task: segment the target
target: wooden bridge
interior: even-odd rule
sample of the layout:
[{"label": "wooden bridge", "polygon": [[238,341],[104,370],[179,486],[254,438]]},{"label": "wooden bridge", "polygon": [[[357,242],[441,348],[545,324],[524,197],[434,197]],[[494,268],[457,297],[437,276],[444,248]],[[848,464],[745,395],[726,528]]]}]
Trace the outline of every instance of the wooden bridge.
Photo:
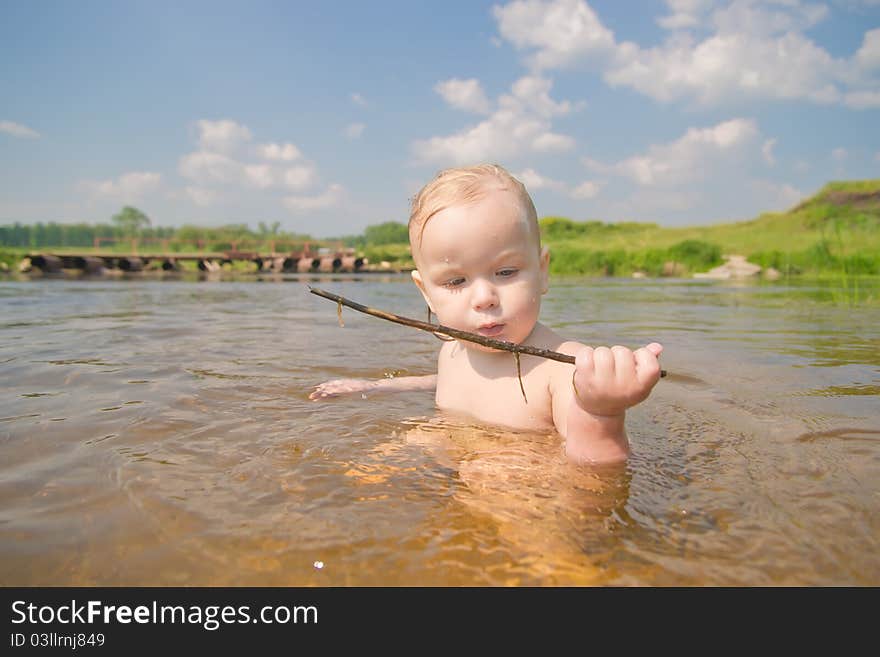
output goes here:
[{"label": "wooden bridge", "polygon": [[65,270],[74,270],[87,274],[99,274],[107,270],[117,270],[123,272],[137,272],[147,270],[180,271],[182,262],[196,262],[198,270],[205,272],[220,271],[223,265],[235,262],[253,262],[255,272],[298,272],[302,273],[317,272],[362,272],[368,263],[366,259],[349,252],[337,252],[333,254],[316,254],[310,253],[288,254],[228,251],[221,253],[201,254],[84,254],[30,253],[20,262],[19,271],[28,272],[35,270],[44,273],[61,273]]}]

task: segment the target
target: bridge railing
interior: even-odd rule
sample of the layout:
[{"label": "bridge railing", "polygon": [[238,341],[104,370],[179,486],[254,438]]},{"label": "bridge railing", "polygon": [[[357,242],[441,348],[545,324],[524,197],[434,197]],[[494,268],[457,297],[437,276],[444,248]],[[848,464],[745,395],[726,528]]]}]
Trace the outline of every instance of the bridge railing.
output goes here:
[{"label": "bridge railing", "polygon": [[165,253],[193,250],[210,253],[231,252],[250,252],[255,253],[268,252],[272,254],[325,254],[330,251],[343,252],[353,252],[353,249],[345,248],[341,242],[270,239],[261,240],[255,239],[211,240],[204,239],[186,240],[177,240],[169,238],[136,238],[94,237],[92,246],[98,251],[106,245],[130,245],[131,253],[136,254],[148,247],[158,246],[158,249],[145,249],[150,251],[159,250]]}]

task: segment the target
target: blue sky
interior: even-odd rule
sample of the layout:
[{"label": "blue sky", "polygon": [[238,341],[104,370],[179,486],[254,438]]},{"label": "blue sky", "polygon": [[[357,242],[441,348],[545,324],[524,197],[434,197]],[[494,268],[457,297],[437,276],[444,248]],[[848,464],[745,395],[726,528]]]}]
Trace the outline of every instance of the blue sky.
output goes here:
[{"label": "blue sky", "polygon": [[285,229],[325,237],[361,232],[368,224],[407,220],[408,200],[438,169],[489,160],[503,164],[528,185],[540,215],[689,226],[752,218],[763,210],[785,210],[830,180],[880,178],[880,0],[733,0],[602,1],[552,0],[418,2],[132,2],[4,0],[0,13],[0,222],[105,222],[124,205],[136,205],[158,225],[280,222]]}]

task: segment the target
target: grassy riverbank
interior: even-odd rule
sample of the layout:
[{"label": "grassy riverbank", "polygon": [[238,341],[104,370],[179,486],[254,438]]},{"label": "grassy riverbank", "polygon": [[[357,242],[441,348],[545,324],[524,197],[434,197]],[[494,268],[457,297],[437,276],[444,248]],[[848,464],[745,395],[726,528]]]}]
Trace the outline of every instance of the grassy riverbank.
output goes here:
[{"label": "grassy riverbank", "polygon": [[[585,275],[630,276],[638,272],[648,276],[687,276],[707,270],[722,263],[724,254],[739,254],[756,264],[777,270],[782,276],[820,276],[843,277],[880,275],[880,183],[880,179],[829,183],[815,195],[786,212],[763,214],[749,221],[702,226],[668,228],[646,223],[606,223],[599,221],[576,221],[561,217],[545,217],[540,220],[543,241],[551,250],[551,272],[556,275]],[[371,229],[395,227],[393,240],[406,235],[405,226],[388,222],[382,225],[371,227],[351,244],[375,266],[385,261],[395,268],[412,267],[408,243],[371,243]],[[0,251],[0,261],[12,270],[28,249],[3,247]]]},{"label": "grassy riverbank", "polygon": [[665,228],[650,224],[605,224],[601,222],[573,222],[567,219],[553,217],[541,219],[542,233],[554,256],[553,272],[560,273],[627,275],[639,270],[649,275],[686,274],[706,270],[720,263],[722,254],[742,254],[750,261],[765,267],[773,267],[784,275],[817,274],[880,275],[880,180],[830,183],[818,193],[785,213],[764,213],[751,221],[705,226]]},{"label": "grassy riverbank", "polygon": [[[763,267],[776,269],[782,276],[880,275],[880,180],[829,183],[818,193],[787,212],[763,214],[749,221],[702,226],[669,228],[647,223],[606,223],[599,221],[576,221],[561,217],[545,217],[540,220],[542,239],[551,250],[551,270],[553,274],[630,276],[638,271],[648,276],[684,276],[707,270],[722,263],[724,254],[738,254]],[[411,265],[407,244],[387,244],[363,249],[372,262],[387,261],[400,265]]]}]

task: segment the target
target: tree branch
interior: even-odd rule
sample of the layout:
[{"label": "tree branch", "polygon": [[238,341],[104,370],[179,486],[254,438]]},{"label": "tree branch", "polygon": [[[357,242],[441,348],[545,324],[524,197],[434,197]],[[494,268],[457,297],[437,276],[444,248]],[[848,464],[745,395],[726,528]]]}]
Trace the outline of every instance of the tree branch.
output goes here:
[{"label": "tree branch", "polygon": [[[530,355],[571,364],[575,364],[575,357],[551,350],[513,343],[489,338],[476,334],[440,325],[436,325],[405,317],[363,305],[338,295],[308,285],[310,293],[337,302],[340,312],[343,305],[363,313],[384,319],[392,322],[433,333],[439,333],[457,339],[476,343],[494,349],[511,352],[517,355],[522,354]],[[665,370],[661,370],[661,377],[666,376]]]}]

